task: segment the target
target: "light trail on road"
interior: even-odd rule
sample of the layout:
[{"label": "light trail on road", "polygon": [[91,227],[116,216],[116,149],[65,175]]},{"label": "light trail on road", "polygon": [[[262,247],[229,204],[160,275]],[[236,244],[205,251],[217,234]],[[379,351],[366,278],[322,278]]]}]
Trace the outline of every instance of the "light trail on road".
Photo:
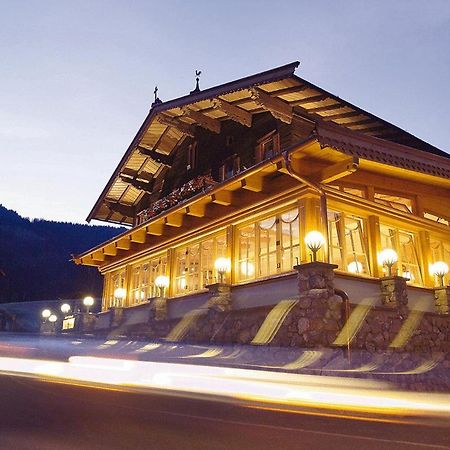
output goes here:
[{"label": "light trail on road", "polygon": [[379,381],[291,374],[276,372],[235,368],[103,358],[87,356],[71,356],[68,362],[47,360],[0,357],[0,371],[7,374],[30,376],[40,379],[49,379],[60,382],[80,382],[89,385],[110,386],[124,390],[133,389],[142,392],[153,390],[198,395],[211,398],[269,405],[287,408],[317,408],[327,410],[341,410],[362,414],[379,414],[393,416],[419,416],[450,418],[450,394],[405,392],[391,389],[389,385]]}]

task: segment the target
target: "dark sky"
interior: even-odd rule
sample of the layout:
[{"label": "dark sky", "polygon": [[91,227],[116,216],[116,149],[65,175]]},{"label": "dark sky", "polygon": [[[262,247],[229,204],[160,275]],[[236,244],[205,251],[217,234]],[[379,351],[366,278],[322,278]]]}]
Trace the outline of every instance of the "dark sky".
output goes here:
[{"label": "dark sky", "polygon": [[186,94],[194,87],[194,69],[202,69],[201,87],[205,88],[297,60],[301,61],[298,75],[383,118],[446,151],[450,152],[450,1],[360,1],[243,1],[92,1],[0,0],[0,202],[24,216],[83,222],[146,115],[152,102],[154,85],[158,83],[161,100],[166,100]]}]

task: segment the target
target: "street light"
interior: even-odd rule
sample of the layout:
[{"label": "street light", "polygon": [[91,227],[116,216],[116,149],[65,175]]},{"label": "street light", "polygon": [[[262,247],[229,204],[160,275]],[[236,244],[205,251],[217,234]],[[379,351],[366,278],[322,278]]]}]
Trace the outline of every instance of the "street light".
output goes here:
[{"label": "street light", "polygon": [[50,310],[48,309],[44,309],[41,313],[42,318],[46,319],[45,320],[49,319],[49,318],[52,314]]},{"label": "street light", "polygon": [[70,312],[71,308],[71,306],[69,304],[65,303],[63,304],[62,304],[60,308],[62,313],[66,315]]},{"label": "street light", "polygon": [[225,273],[229,271],[231,266],[230,261],[230,260],[224,257],[221,257],[217,258],[214,265],[219,275],[219,282],[222,283],[224,282],[224,277]]},{"label": "street light", "polygon": [[170,281],[168,276],[164,275],[160,275],[156,277],[155,281],[155,285],[159,290],[160,297],[164,297],[164,294],[165,290],[169,285]]},{"label": "street light", "polygon": [[94,302],[94,298],[91,296],[86,296],[83,300],[84,307],[85,305],[87,309],[87,313],[89,313],[89,310],[92,305],[93,307]]},{"label": "street light", "polygon": [[392,276],[392,268],[394,264],[398,261],[398,256],[394,249],[386,248],[379,253],[379,260],[384,267],[385,265],[388,269],[388,276]]},{"label": "street light", "polygon": [[437,276],[439,280],[440,287],[444,287],[444,279],[445,275],[449,272],[449,267],[445,262],[441,261],[438,261],[433,264],[432,264],[430,268],[430,272],[433,276]]},{"label": "street light", "polygon": [[313,231],[309,232],[305,237],[305,243],[312,253],[312,261],[315,262],[317,261],[317,253],[320,249],[325,243],[325,239],[323,235],[318,231]]},{"label": "street light", "polygon": [[48,318],[49,322],[54,323],[57,321],[57,316],[55,314],[51,314]]}]

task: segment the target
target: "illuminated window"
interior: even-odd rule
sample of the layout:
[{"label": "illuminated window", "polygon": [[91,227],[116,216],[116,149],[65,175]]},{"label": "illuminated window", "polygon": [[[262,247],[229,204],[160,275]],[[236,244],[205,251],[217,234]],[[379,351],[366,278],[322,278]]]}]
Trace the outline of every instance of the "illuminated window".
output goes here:
[{"label": "illuminated window", "polygon": [[419,262],[418,249],[417,251],[418,240],[414,233],[407,231],[398,229],[391,226],[380,224],[381,248],[392,248],[398,253],[398,261],[394,266],[394,274],[396,270],[398,275],[410,278],[410,282],[414,284],[421,285],[423,284],[423,278]]},{"label": "illuminated window", "polygon": [[391,194],[386,194],[378,192],[375,192],[374,197],[375,202],[385,205],[397,210],[408,213],[413,213],[413,206],[414,202],[411,198],[403,197]]},{"label": "illuminated window", "polygon": [[108,305],[111,307],[118,307],[122,306],[123,299],[116,298],[114,294],[117,288],[124,288],[125,284],[125,271],[124,270],[111,274],[111,280],[109,292],[108,297]]},{"label": "illuminated window", "polygon": [[298,209],[295,208],[237,229],[238,253],[236,270],[237,278],[242,281],[260,278],[283,272],[291,271],[299,258],[299,220]]},{"label": "illuminated window", "polygon": [[256,163],[272,157],[280,151],[280,142],[279,135],[276,131],[272,131],[272,132],[266,135],[257,141],[257,144],[255,153]]},{"label": "illuminated window", "polygon": [[160,275],[166,275],[167,259],[166,254],[159,257],[150,259],[150,260],[138,265],[133,266],[131,270],[131,288],[130,290],[132,303],[137,304],[146,301],[150,298],[158,296],[158,289],[154,283],[156,278]]},{"label": "illuminated window", "polygon": [[450,222],[450,219],[442,215],[438,215],[430,212],[424,212],[424,218],[425,218],[444,225],[449,226]]},{"label": "illuminated window", "polygon": [[217,282],[218,278],[214,268],[214,263],[217,258],[226,256],[226,237],[224,233],[205,240],[180,248],[175,251],[175,280],[174,291],[176,295],[180,295],[201,290],[209,284]]},{"label": "illuminated window", "polygon": [[431,263],[438,261],[442,261],[446,262],[450,265],[450,243],[437,238],[432,237],[430,238],[431,256],[432,259]]},{"label": "illuminated window", "polygon": [[328,239],[329,247],[330,261],[338,266],[339,270],[360,274],[370,274],[368,259],[367,239],[365,233],[365,224],[363,219],[355,216],[345,214],[342,212],[328,210],[328,229],[329,235]]}]

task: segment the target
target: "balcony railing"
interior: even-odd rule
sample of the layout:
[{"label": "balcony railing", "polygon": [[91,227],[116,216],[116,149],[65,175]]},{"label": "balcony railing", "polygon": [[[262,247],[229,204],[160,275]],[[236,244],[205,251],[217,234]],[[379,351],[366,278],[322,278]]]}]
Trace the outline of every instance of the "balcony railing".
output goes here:
[{"label": "balcony railing", "polygon": [[217,182],[213,179],[211,175],[200,175],[186,183],[182,186],[174,190],[166,196],[156,201],[149,207],[143,210],[137,214],[137,225],[141,224],[160,214],[161,213],[166,210],[187,200],[200,192],[205,192],[211,189]]}]

